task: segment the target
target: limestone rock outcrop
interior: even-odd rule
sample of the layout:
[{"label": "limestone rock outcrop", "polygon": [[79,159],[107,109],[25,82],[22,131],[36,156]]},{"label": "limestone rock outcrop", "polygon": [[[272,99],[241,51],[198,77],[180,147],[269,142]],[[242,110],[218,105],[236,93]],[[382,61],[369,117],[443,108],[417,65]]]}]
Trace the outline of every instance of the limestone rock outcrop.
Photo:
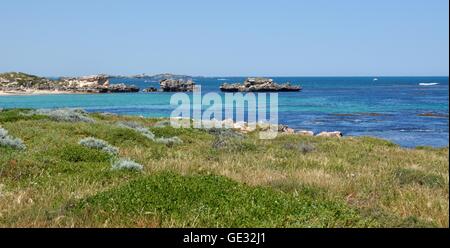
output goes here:
[{"label": "limestone rock outcrop", "polygon": [[342,132],[338,131],[333,131],[335,132],[322,132],[317,135],[319,137],[335,137],[339,138],[344,136],[343,135]]},{"label": "limestone rock outcrop", "polygon": [[273,79],[263,78],[249,78],[244,81],[243,85],[238,83],[233,84],[229,84],[225,83],[226,84],[221,85],[220,90],[224,92],[297,92],[303,89],[299,86],[294,86],[289,83],[283,84],[274,83]]},{"label": "limestone rock outcrop", "polygon": [[158,90],[158,89],[154,87],[150,87],[145,89],[144,88],[143,92],[148,93],[153,92],[157,92]]},{"label": "limestone rock outcrop", "polygon": [[122,83],[116,84],[110,84],[108,75],[97,75],[81,77],[65,77],[57,79],[50,79],[22,73],[5,73],[0,75],[0,90],[7,92],[37,92],[41,91],[61,93],[61,92],[70,93],[122,93],[139,92],[139,88],[133,85],[127,85]]},{"label": "limestone rock outcrop", "polygon": [[191,92],[194,90],[195,84],[192,80],[174,79],[165,79],[160,81],[160,85],[161,91],[166,92]]}]

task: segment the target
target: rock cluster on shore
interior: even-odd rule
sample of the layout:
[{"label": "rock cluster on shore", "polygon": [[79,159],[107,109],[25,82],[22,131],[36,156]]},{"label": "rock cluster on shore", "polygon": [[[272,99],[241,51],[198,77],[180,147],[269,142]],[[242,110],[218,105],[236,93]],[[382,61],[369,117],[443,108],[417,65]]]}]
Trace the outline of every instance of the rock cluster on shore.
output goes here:
[{"label": "rock cluster on shore", "polygon": [[335,137],[339,138],[343,136],[343,134],[339,131],[335,131],[333,132],[322,132],[317,135],[319,137]]},{"label": "rock cluster on shore", "polygon": [[220,90],[226,92],[294,92],[301,91],[302,88],[299,86],[293,86],[289,83],[283,84],[279,84],[275,83],[272,79],[264,78],[249,78],[244,81],[243,85],[238,83],[233,84],[229,84],[225,83],[226,84],[221,85]]},{"label": "rock cluster on shore", "polygon": [[[306,130],[300,130],[296,131],[296,130],[287,126],[288,125],[278,124],[278,133],[282,134],[291,135],[307,136],[312,137],[314,136],[321,137],[339,138],[343,137],[343,133],[339,131],[327,132],[322,132],[316,135],[314,132]],[[219,121],[214,121],[214,123],[220,122],[224,127],[227,124],[234,129],[243,133],[246,133],[254,131],[254,127],[262,131],[266,131],[270,129],[270,125],[266,123],[258,123],[255,125],[250,125],[245,122],[233,122],[233,120],[226,120],[221,122]]]},{"label": "rock cluster on shore", "polygon": [[[263,122],[253,123],[249,123],[242,121],[235,121],[231,119],[219,120],[213,119],[211,120],[203,120],[201,123],[202,126],[206,128],[221,128],[232,129],[239,132],[244,133],[248,133],[252,132],[256,130],[263,131],[268,131],[272,126],[268,123]],[[279,124],[275,127],[278,133],[288,135],[294,135],[305,136],[314,137],[312,136],[322,137],[339,138],[343,137],[343,133],[339,131],[327,132],[322,132],[316,135],[313,131],[303,130],[296,130],[287,126],[288,125]],[[187,123],[191,123],[192,119],[180,118],[173,118],[170,120],[176,122],[179,124]]]}]

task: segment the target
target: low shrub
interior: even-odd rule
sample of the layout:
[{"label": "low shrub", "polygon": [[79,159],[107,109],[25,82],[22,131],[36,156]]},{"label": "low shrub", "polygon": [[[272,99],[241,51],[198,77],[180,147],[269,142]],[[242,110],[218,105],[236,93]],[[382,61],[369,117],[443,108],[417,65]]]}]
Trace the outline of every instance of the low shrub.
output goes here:
[{"label": "low shrub", "polygon": [[402,185],[411,184],[415,184],[424,185],[430,187],[442,187],[446,184],[445,179],[441,176],[423,172],[415,169],[403,168],[398,168],[394,173],[395,177],[399,182]]},{"label": "low shrub", "polygon": [[196,135],[201,132],[204,133],[204,132],[198,129],[192,128],[176,128],[169,126],[165,127],[153,127],[149,128],[155,135],[157,137],[171,137],[178,136],[176,137],[189,136]]},{"label": "low shrub", "polygon": [[225,138],[244,138],[244,135],[232,129],[227,129],[221,128],[223,129],[217,128],[207,129],[208,133],[209,133],[217,137],[219,136]]},{"label": "low shrub", "polygon": [[0,111],[0,122],[6,123],[7,122],[13,122],[21,120],[37,120],[48,119],[48,117],[47,116],[39,115],[32,114],[32,111],[27,109],[5,109],[2,111]]},{"label": "low shrub", "polygon": [[161,137],[163,138],[158,138],[154,141],[161,144],[164,144],[168,146],[178,145],[183,143],[183,142],[180,138],[175,136],[176,137],[167,138]]},{"label": "low shrub", "polygon": [[33,113],[31,114],[46,116],[55,121],[72,122],[80,122],[93,123],[94,121],[93,119],[89,117],[86,111],[79,109],[39,109],[31,112]]},{"label": "low shrub", "polygon": [[179,145],[177,144],[182,144],[183,142],[180,138],[175,136],[175,137],[166,138],[164,137],[156,138],[155,134],[148,129],[144,127],[140,124],[135,122],[120,122],[116,124],[121,127],[131,129],[141,134],[150,140],[155,142],[157,143],[164,144],[168,146]]},{"label": "low shrub", "polygon": [[121,122],[117,123],[118,126],[135,130],[135,131],[140,133],[147,138],[153,141],[155,139],[155,135],[149,130],[138,123],[128,121],[130,122]]},{"label": "low shrub", "polygon": [[221,149],[229,146],[230,140],[228,139],[222,139],[218,137],[213,141],[213,142],[211,146],[213,147],[211,148],[217,149]]},{"label": "low shrub", "polygon": [[212,146],[215,149],[225,149],[238,150],[242,148],[244,148],[245,144],[243,141],[245,136],[231,129],[221,129],[213,128],[207,130],[208,132],[209,133],[215,136],[215,140],[213,141]]},{"label": "low shrub", "polygon": [[110,155],[100,150],[97,150],[91,149],[87,147],[76,145],[67,145],[57,150],[57,154],[59,155],[61,159],[65,161],[74,163],[85,162],[106,162],[110,160]]},{"label": "low shrub", "polygon": [[115,146],[125,146],[130,145],[130,143],[134,145],[138,144],[148,148],[148,144],[153,140],[150,140],[144,136],[132,129],[124,128],[110,128],[107,133],[103,137],[110,142],[110,144],[114,145]]},{"label": "low shrub", "polygon": [[377,138],[373,137],[361,137],[360,140],[363,141],[364,145],[374,145],[379,146],[394,147],[398,147],[398,145],[390,141]]},{"label": "low shrub", "polygon": [[298,143],[300,144],[292,143],[288,143],[284,145],[284,148],[290,150],[294,150],[298,151],[303,154],[311,153],[311,152],[315,151],[315,146],[311,144],[307,143]]},{"label": "low shrub", "polygon": [[8,131],[2,128],[0,128],[0,146],[9,147],[19,150],[25,150],[26,148],[26,147],[22,140],[17,138],[15,138],[9,135]]},{"label": "low shrub", "polygon": [[143,166],[131,160],[127,159],[120,159],[114,162],[113,161],[112,168],[114,170],[126,170],[141,171],[143,170]]},{"label": "low shrub", "polygon": [[298,148],[301,153],[306,154],[314,151],[315,150],[315,146],[311,144],[309,144],[301,143]]},{"label": "low shrub", "polygon": [[142,177],[116,188],[105,191],[77,202],[68,208],[68,214],[98,221],[103,224],[107,221],[135,222],[143,212],[148,212],[147,218],[157,217],[162,228],[175,225],[186,227],[366,227],[376,224],[373,220],[360,216],[357,211],[347,206],[343,202],[321,199],[302,192],[295,196],[265,187],[252,187],[235,182],[225,177],[212,175],[183,176],[169,172],[165,172],[146,177]]},{"label": "low shrub", "polygon": [[79,144],[85,147],[101,150],[109,154],[114,156],[118,154],[119,153],[119,149],[115,147],[112,146],[105,141],[91,137],[90,137],[80,140]]},{"label": "low shrub", "polygon": [[107,112],[103,112],[98,114],[105,117],[115,117],[120,116],[118,114],[114,113]]},{"label": "low shrub", "polygon": [[159,128],[167,127],[171,126],[171,124],[170,120],[163,120],[161,121],[160,121],[154,124],[154,127]]},{"label": "low shrub", "polygon": [[224,150],[234,152],[238,152],[242,153],[243,152],[254,151],[258,150],[256,145],[250,141],[246,140],[242,137],[236,136],[238,137],[217,136],[211,145],[213,149],[218,150]]}]

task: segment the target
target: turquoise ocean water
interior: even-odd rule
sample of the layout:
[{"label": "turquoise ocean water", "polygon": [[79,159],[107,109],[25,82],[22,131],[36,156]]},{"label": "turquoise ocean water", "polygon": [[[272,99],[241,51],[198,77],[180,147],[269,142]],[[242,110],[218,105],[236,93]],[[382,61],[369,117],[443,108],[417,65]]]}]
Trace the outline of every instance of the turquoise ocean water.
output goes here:
[{"label": "turquoise ocean water", "polygon": [[[294,128],[310,130],[317,132],[340,130],[346,135],[382,137],[406,147],[425,146],[443,147],[449,145],[449,133],[448,120],[449,82],[448,77],[382,77],[375,79],[371,77],[285,77],[273,79],[277,82],[288,82],[301,85],[304,91],[296,93],[279,93],[279,122]],[[168,117],[176,107],[170,105],[171,93],[136,93],[134,94],[78,95],[7,96],[0,96],[0,108],[60,108],[71,107],[82,108],[92,112],[110,112],[127,115],[139,115],[153,117]],[[195,78],[196,83],[202,85],[202,93],[219,92],[219,85],[225,82],[242,82],[245,78]],[[138,85],[141,89],[152,86],[158,86],[157,82],[149,82],[139,79],[121,79],[117,78],[112,81]],[[434,113],[434,117],[420,115],[425,113]],[[434,85],[420,85],[425,83]]]}]

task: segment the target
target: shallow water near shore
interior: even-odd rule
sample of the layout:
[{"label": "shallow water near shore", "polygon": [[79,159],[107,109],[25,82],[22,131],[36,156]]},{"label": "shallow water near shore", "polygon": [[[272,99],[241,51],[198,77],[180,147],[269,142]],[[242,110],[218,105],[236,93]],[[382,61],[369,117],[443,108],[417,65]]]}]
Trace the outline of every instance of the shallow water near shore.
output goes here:
[{"label": "shallow water near shore", "polygon": [[[373,136],[387,139],[405,147],[428,146],[441,147],[449,145],[449,121],[448,117],[449,83],[448,77],[381,77],[376,80],[372,77],[300,77],[290,78],[273,78],[278,83],[289,82],[303,86],[303,92],[279,93],[279,122],[296,129],[311,130],[315,132],[341,130],[346,136]],[[92,112],[109,112],[126,115],[140,115],[150,117],[168,117],[176,106],[170,106],[170,99],[172,93],[136,93],[134,94],[80,95],[43,95],[21,96],[0,96],[0,108],[82,108]],[[219,85],[225,82],[242,82],[245,78],[193,78],[196,82],[202,86],[202,93],[219,92]],[[116,84],[120,82],[136,85],[142,89],[153,86],[157,88],[158,82],[147,82],[141,79],[124,79],[116,78],[111,81]]]}]

